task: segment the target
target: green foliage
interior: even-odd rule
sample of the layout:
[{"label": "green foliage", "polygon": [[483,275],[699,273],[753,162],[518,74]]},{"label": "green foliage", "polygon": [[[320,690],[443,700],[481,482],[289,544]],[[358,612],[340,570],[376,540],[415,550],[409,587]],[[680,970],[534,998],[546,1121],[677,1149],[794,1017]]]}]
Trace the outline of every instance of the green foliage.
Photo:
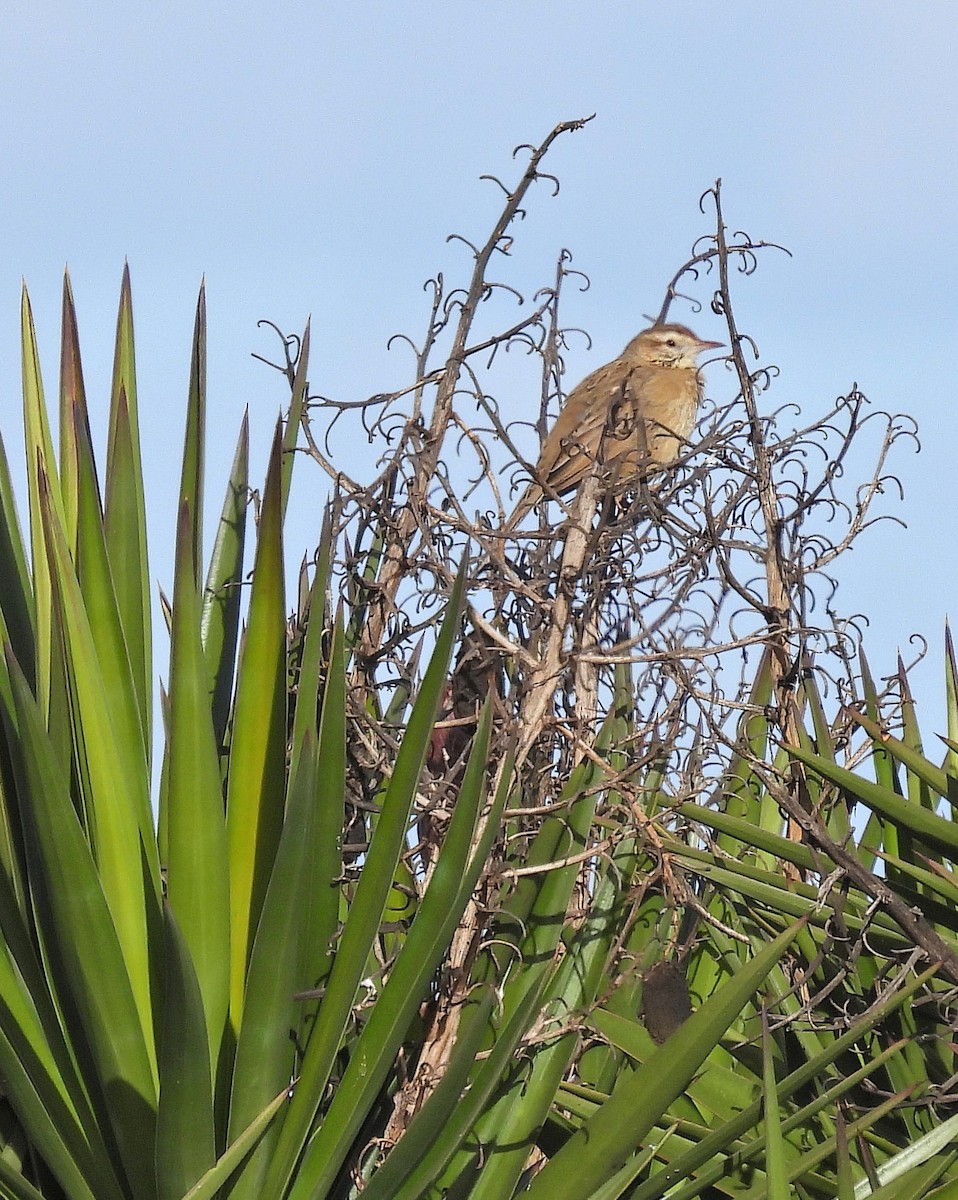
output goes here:
[{"label": "green foliage", "polygon": [[[384,914],[459,621],[462,585],[451,594],[446,620],[416,696],[347,921],[340,923],[345,762],[345,654],[343,624],[328,607],[328,544],[298,634],[306,646],[299,688],[289,692],[282,522],[291,459],[278,428],[259,516],[253,579],[243,630],[240,626],[247,514],[245,421],[205,587],[201,586],[206,326],[203,293],[197,309],[177,535],[159,837],[150,812],[151,702],[142,685],[152,677],[144,507],[136,417],[132,313],[128,275],[123,278],[110,423],[109,485],[102,503],[89,435],[72,296],[65,285],[60,461],[54,458],[27,295],[23,324],[25,423],[31,512],[29,553],[20,536],[4,457],[4,521],[2,810],[0,1067],[12,1116],[0,1182],[2,1194],[106,1197],[261,1196],[268,1169],[282,1195],[316,1127],[331,1069],[354,1024],[354,1004]],[[380,1004],[358,1045],[391,1064],[484,860],[472,852],[473,830],[488,796],[481,765],[490,730],[487,717],[462,789],[454,827]],[[375,1100],[383,1073],[350,1106],[352,1120]],[[301,991],[325,993],[304,1026]]]},{"label": "green foliage", "polygon": [[[24,423],[28,470],[29,537],[20,534],[5,455],[0,452],[0,636],[0,1197],[56,1200],[304,1200],[321,1197],[595,1200],[677,1198],[956,1194],[958,1167],[948,1112],[956,1065],[950,1013],[958,971],[953,803],[958,787],[954,744],[940,767],[925,757],[903,678],[904,714],[894,735],[874,693],[830,723],[812,670],[797,681],[791,744],[775,739],[767,711],[778,690],[770,643],[711,789],[677,791],[669,759],[701,753],[694,741],[636,755],[643,703],[627,663],[615,666],[598,731],[567,771],[524,755],[494,683],[465,718],[450,704],[470,662],[462,615],[474,598],[467,561],[445,590],[443,618],[403,664],[386,704],[364,674],[378,586],[389,563],[390,523],[371,520],[341,585],[331,518],[290,621],[283,530],[296,440],[307,402],[308,329],[291,375],[291,415],[276,427],[256,528],[249,519],[245,420],[206,573],[202,543],[206,322],[203,292],[196,312],[176,544],[159,813],[150,811],[153,664],[129,278],[123,274],[104,492],[94,463],[70,284],[65,287],[58,454],[54,452],[28,298],[23,303]],[[389,735],[394,751],[385,761],[368,758],[357,710]],[[872,751],[874,782],[835,749],[857,735]],[[956,671],[948,653],[949,731],[958,731]],[[251,586],[244,603],[246,537],[256,540]],[[466,730],[460,753],[450,754],[449,730]],[[859,839],[856,813],[872,814]]]}]

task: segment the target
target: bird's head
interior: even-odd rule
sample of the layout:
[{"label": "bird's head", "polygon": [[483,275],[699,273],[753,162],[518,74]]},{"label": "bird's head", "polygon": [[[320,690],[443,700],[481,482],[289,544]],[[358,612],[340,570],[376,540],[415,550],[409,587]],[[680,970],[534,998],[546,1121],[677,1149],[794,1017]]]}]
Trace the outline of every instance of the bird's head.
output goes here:
[{"label": "bird's head", "polygon": [[679,324],[658,324],[640,332],[629,344],[626,353],[640,362],[649,365],[696,369],[697,357],[706,350],[720,347],[723,343],[700,339],[686,326]]}]

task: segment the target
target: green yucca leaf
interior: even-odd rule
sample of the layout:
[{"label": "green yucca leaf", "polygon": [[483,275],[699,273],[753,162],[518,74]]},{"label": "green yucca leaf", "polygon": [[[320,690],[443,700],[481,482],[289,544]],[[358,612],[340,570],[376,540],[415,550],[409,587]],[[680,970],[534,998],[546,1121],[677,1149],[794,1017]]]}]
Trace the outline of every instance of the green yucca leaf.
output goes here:
[{"label": "green yucca leaf", "polygon": [[[953,822],[939,816],[920,805],[904,799],[894,791],[869,781],[846,769],[797,747],[788,747],[789,754],[839,787],[893,824],[911,832],[920,839],[954,857],[958,851],[958,830]],[[914,754],[898,742],[894,747],[895,757],[910,758],[909,766],[915,769]],[[924,773],[923,777],[930,783],[937,769],[927,762],[921,769]]]},{"label": "green yucca leaf", "polygon": [[[958,668],[950,626],[946,620],[945,633],[945,679],[946,701],[946,719],[949,738],[953,742],[958,742]],[[951,745],[944,765],[951,777],[958,778],[958,749]],[[949,796],[953,806],[958,797]]]},{"label": "green yucca leaf", "polygon": [[837,1182],[836,1200],[854,1200],[854,1179],[848,1143],[846,1123],[840,1108],[836,1116],[836,1148]]},{"label": "green yucca leaf", "polygon": [[[19,814],[15,788],[10,779],[15,744],[14,733],[8,745],[0,735],[0,928],[6,911],[15,923],[14,945],[18,945],[21,936],[27,937],[25,924],[28,905],[28,886],[23,855],[22,824]],[[10,718],[11,729],[15,728],[14,705],[11,687],[4,658],[0,655],[0,710]],[[0,611],[0,645],[7,647],[9,653],[16,657],[15,649],[4,625],[3,618]]]},{"label": "green yucca leaf", "polygon": [[[835,739],[827,718],[816,678],[810,669],[803,673],[800,683],[801,695],[812,719],[812,735],[808,734],[803,725],[797,726],[800,744],[827,757],[835,759]],[[831,804],[824,812],[829,834],[839,842],[844,842],[851,830],[848,808],[844,803]],[[805,774],[804,785],[808,790],[810,804],[815,811],[820,811],[825,788],[817,776]]]},{"label": "green yucca leaf", "polygon": [[[729,1113],[741,1111],[754,1101],[757,1090],[757,1080],[754,1074],[744,1071],[742,1065],[720,1047],[716,1047],[699,1072],[689,1084],[684,1095],[676,1098],[669,1110],[671,1116],[703,1125],[726,1119]],[[658,1046],[651,1038],[643,1023],[631,1018],[616,1017],[612,1012],[600,1012],[593,1015],[594,1025],[614,1044],[631,1050],[630,1056],[640,1063],[646,1062],[657,1052]]]},{"label": "green yucca leaf", "polygon": [[[145,728],[142,722],[105,539],[93,453],[85,411],[75,408],[62,415],[74,425],[73,433],[76,523],[75,534],[75,556],[77,577],[105,695],[109,697],[109,713],[125,780],[129,807],[138,822],[141,842],[148,863],[154,893],[159,894],[159,866],[149,794],[150,748],[144,742]],[[65,558],[56,573],[58,589],[62,591],[70,572]]]},{"label": "green yucca leaf", "polygon": [[[767,647],[758,666],[748,700],[748,708],[741,718],[738,733],[738,748],[721,779],[717,807],[731,816],[741,819],[757,829],[778,834],[782,823],[781,813],[752,764],[753,760],[764,762],[769,758],[769,720],[764,711],[773,698],[774,679],[772,651]],[[757,841],[754,846],[758,852],[752,857],[769,869],[778,869],[771,855],[761,850]],[[717,845],[732,854],[739,854],[742,847],[729,845],[721,831],[716,840]]]},{"label": "green yucca leaf", "polygon": [[158,880],[149,869],[151,854],[144,843],[142,813],[148,802],[148,780],[141,768],[142,746],[130,747],[115,719],[88,617],[65,541],[42,476],[40,508],[49,555],[53,594],[67,651],[76,735],[76,752],[87,791],[85,807],[100,879],[124,955],[154,1073],[151,986],[151,966],[147,928],[150,907],[158,905]]},{"label": "green yucca leaf", "polygon": [[214,1200],[219,1191],[254,1149],[277,1115],[288,1102],[288,1089],[284,1088],[229,1147],[210,1170],[183,1196],[181,1200]]},{"label": "green yucca leaf", "polygon": [[174,599],[172,615],[166,784],[163,798],[167,847],[167,894],[176,922],[189,953],[202,999],[207,1039],[206,1062],[215,1065],[223,1037],[229,996],[229,949],[230,935],[226,829],[218,751],[213,727],[206,668],[200,638],[200,601],[195,577],[193,524],[186,504],[181,505],[176,552]]},{"label": "green yucca leaf", "polygon": [[[531,1020],[547,979],[547,973],[542,971],[539,988],[531,988],[510,1026],[496,1039],[496,1047],[472,1083],[467,1096],[461,1098],[482,1041],[488,1037],[488,1027],[498,995],[492,987],[480,985],[462,1005],[456,1042],[443,1076],[406,1133],[368,1185],[371,1200],[397,1197],[401,1180],[411,1185],[414,1178],[434,1180],[447,1164],[492,1091],[510,1055],[509,1045],[514,1046],[523,1033],[522,1022]],[[490,811],[483,816],[483,831],[473,851],[471,864],[459,887],[459,895],[451,906],[454,912],[461,912],[470,896],[481,865],[490,852],[508,796],[515,763],[508,757],[500,769],[500,782]]]},{"label": "green yucca leaf", "polygon": [[[817,861],[809,848],[782,836],[753,825],[746,819],[734,816],[717,809],[705,808],[690,801],[686,801],[676,807],[676,811],[697,823],[716,830],[726,836],[724,848],[739,858],[743,846],[758,848],[778,859],[791,862],[808,872],[816,869]],[[737,849],[731,839],[739,843]]]},{"label": "green yucca leaf", "polygon": [[301,625],[305,626],[295,691],[295,707],[293,715],[291,742],[291,758],[295,760],[307,732],[314,732],[321,701],[321,683],[323,675],[324,636],[328,633],[325,613],[329,588],[332,556],[332,533],[331,512],[326,508],[316,556],[316,567],[301,618]]},{"label": "green yucca leaf", "polygon": [[[740,862],[736,863],[716,857],[713,863],[707,853],[683,848],[680,843],[666,843],[669,849],[674,851],[677,859],[703,878],[713,882],[721,894],[727,897],[741,898],[749,902],[747,912],[751,922],[762,917],[769,922],[774,915],[777,928],[785,921],[806,917],[810,927],[825,928],[832,918],[831,906],[823,904],[815,888],[770,872],[764,872]],[[874,935],[888,949],[909,944],[894,921],[885,914],[877,913],[871,923]],[[843,914],[850,930],[858,932],[864,927],[861,902],[851,897]]]},{"label": "green yucca leaf", "polygon": [[[863,646],[859,653],[862,693],[860,705],[869,719],[876,722],[880,720],[882,708],[879,688],[874,678]],[[898,790],[899,786],[894,759],[888,753],[882,737],[873,738],[872,759],[877,782],[894,790]],[[858,714],[856,707],[852,707],[848,715],[854,719]]]},{"label": "green yucca leaf", "polygon": [[[498,1098],[492,1112],[495,1120],[479,1122],[477,1128],[484,1145],[490,1146],[490,1154],[469,1191],[469,1196],[481,1200],[512,1193],[528,1159],[529,1148],[554,1104],[556,1092],[577,1043],[576,1033],[567,1033],[539,1051],[528,1072],[512,1079],[506,1093]],[[561,1009],[549,1000],[548,987],[541,998],[546,1011],[558,1019]]]},{"label": "green yucca leaf", "polygon": [[356,1044],[322,1126],[310,1141],[290,1194],[290,1200],[303,1200],[330,1187],[394,1062],[429,983],[439,965],[473,891],[497,830],[510,780],[501,783],[497,803],[487,817],[485,842],[474,853],[474,833],[484,795],[493,707],[488,701],[480,718],[465,771],[435,867],[403,945],[392,966],[384,986]]},{"label": "green yucca leaf", "polygon": [[191,517],[191,539],[194,582],[197,591],[200,587],[203,554],[202,539],[205,453],[207,352],[206,300],[205,281],[201,283],[195,315],[179,498],[180,505],[185,506]]},{"label": "green yucca leaf", "polygon": [[437,1085],[395,1146],[390,1149],[385,1161],[368,1182],[365,1191],[369,1200],[397,1200],[408,1195],[421,1195],[425,1187],[436,1178],[459,1141],[447,1139],[446,1156],[435,1150],[451,1119],[459,1125],[459,1137],[464,1136],[469,1127],[465,1119],[465,1107],[472,1098],[472,1088],[464,1100],[462,1094],[481,1048],[496,1001],[494,988],[484,985],[466,1001],[449,1061]]},{"label": "green yucca leaf", "polygon": [[246,527],[249,504],[248,462],[249,436],[247,411],[244,415],[208,569],[203,597],[201,632],[211,695],[213,723],[217,746],[225,750],[233,697],[232,689],[239,636]]},{"label": "green yucca leaf", "polygon": [[[7,1096],[14,1103],[33,1142],[56,1177],[72,1197],[120,1198],[123,1194],[102,1141],[88,1099],[74,1073],[75,1068],[65,1044],[54,1005],[38,962],[29,963],[33,948],[21,953],[16,965],[8,956],[5,942],[9,940],[10,916],[4,915],[4,942],[0,944],[0,1067]],[[29,985],[22,975],[26,966],[30,981]]]},{"label": "green yucca leaf", "polygon": [[[31,1185],[20,1172],[0,1157],[0,1195],[5,1200],[46,1200],[43,1194]],[[83,1195],[81,1191],[76,1195]]]},{"label": "green yucca leaf", "polygon": [[0,436],[0,615],[5,635],[31,684],[35,686],[36,645],[35,640],[35,614],[32,585],[13,490],[8,459],[3,441]]},{"label": "green yucca leaf", "polygon": [[591,1200],[619,1200],[620,1197],[628,1194],[628,1186],[643,1173],[659,1152],[663,1143],[669,1144],[674,1135],[675,1125],[667,1127],[658,1140],[654,1140],[643,1150],[634,1156],[630,1162],[604,1184],[596,1189]]},{"label": "green yucca leaf", "polygon": [[456,579],[440,631],[390,777],[362,871],[339,942],[334,963],[306,1051],[299,1080],[278,1141],[272,1166],[263,1191],[263,1197],[280,1197],[292,1177],[298,1159],[306,1143],[347,1024],[373,941],[378,934],[389,890],[404,843],[410,809],[429,746],[459,624],[465,586],[465,561]]},{"label": "green yucca leaf", "polygon": [[[237,1045],[230,1102],[229,1141],[240,1135],[282,1085],[290,1086],[294,1070],[294,1048],[291,1032],[295,1025],[296,992],[305,984],[298,974],[301,958],[299,941],[307,914],[301,908],[309,893],[305,886],[314,848],[317,801],[315,744],[311,735],[306,736],[292,781],[286,817],[250,960],[242,1024]],[[277,1129],[274,1125],[247,1160],[230,1193],[232,1200],[255,1200],[259,1197]]]},{"label": "green yucca leaf", "polygon": [[[947,774],[928,760],[922,752],[907,742],[896,738],[885,730],[880,723],[850,708],[848,716],[864,729],[873,740],[891,758],[901,763],[920,780],[940,796],[948,797],[950,785]],[[931,808],[930,803],[925,803],[925,807]]]},{"label": "green yucca leaf", "polygon": [[36,688],[45,712],[50,702],[52,638],[52,589],[43,520],[41,514],[41,476],[47,480],[46,486],[51,502],[61,516],[61,527],[64,523],[52,441],[44,398],[37,343],[30,301],[24,284],[21,301],[21,344],[24,412],[24,428],[30,520],[31,550],[36,627]]},{"label": "green yucca leaf", "polygon": [[165,926],[165,977],[162,1026],[160,1030],[159,1069],[160,1076],[155,1155],[157,1200],[179,1200],[216,1162],[216,1150],[211,1059],[204,1002],[189,945],[180,931],[171,906],[164,905]]},{"label": "green yucca leaf", "polygon": [[900,653],[897,661],[899,687],[901,702],[901,714],[903,739],[908,746],[919,754],[923,756],[923,749],[920,731],[918,725],[915,702],[909,682],[906,668]]},{"label": "green yucca leaf", "polygon": [[[507,1021],[496,1026],[494,1039],[487,1055],[478,1065],[466,1060],[468,1049],[489,1037],[489,1015],[493,998],[484,985],[480,985],[479,1000],[465,1011],[455,1051],[463,1055],[448,1091],[464,1076],[470,1076],[467,1089],[453,1107],[442,1103],[449,1093],[437,1091],[425,1104],[417,1119],[421,1122],[416,1135],[421,1141],[414,1154],[416,1165],[395,1191],[391,1190],[396,1175],[405,1170],[404,1143],[397,1147],[400,1154],[394,1175],[391,1155],[383,1169],[384,1185],[377,1188],[378,1174],[370,1183],[370,1200],[418,1200],[430,1185],[443,1178],[478,1120],[491,1102],[538,1010],[554,968],[551,963],[537,963],[530,968],[530,984]],[[468,1157],[473,1162],[481,1156],[479,1146],[472,1145]],[[428,1146],[428,1152],[419,1156],[423,1146]]]},{"label": "green yucca leaf", "polygon": [[923,855],[925,861],[936,868],[930,870],[891,855],[879,853],[880,858],[894,868],[896,873],[894,883],[895,890],[906,898],[908,903],[921,910],[928,919],[940,924],[958,934],[958,876],[937,864],[933,859]]},{"label": "green yucca leaf", "polygon": [[763,1009],[763,1108],[765,1120],[766,1157],[765,1166],[768,1182],[767,1200],[789,1200],[785,1144],[783,1138],[780,1107],[775,1072],[772,1040],[769,1034],[767,1013]]},{"label": "green yucca leaf", "polygon": [[[304,882],[299,906],[303,930],[300,940],[300,964],[298,976],[304,989],[324,987],[332,964],[334,940],[339,918],[343,872],[342,833],[345,822],[346,790],[346,693],[345,636],[342,609],[336,614],[322,699],[317,755],[315,843],[310,859],[312,868]],[[319,590],[325,579],[321,568],[315,578],[309,610],[310,615],[303,655],[303,669],[316,669],[314,655],[320,651],[322,607]],[[308,683],[297,693],[297,718],[306,712],[300,705],[310,705],[314,721],[318,697]],[[298,1025],[301,1039],[305,1040],[315,1018],[316,1005],[303,1003]],[[298,737],[294,726],[293,764],[297,763],[307,736]]]},{"label": "green yucca leaf", "polygon": [[60,475],[64,501],[65,529],[69,543],[73,545],[76,531],[78,480],[78,450],[74,431],[81,422],[85,427],[87,444],[91,444],[80,352],[76,313],[68,270],[64,274],[61,332],[59,429],[60,427]]},{"label": "green yucca leaf", "polygon": [[834,737],[825,714],[823,703],[817,680],[812,671],[806,671],[801,680],[801,687],[804,698],[812,719],[813,732],[817,751],[825,756],[834,757]]},{"label": "green yucca leaf", "polygon": [[[898,852],[898,830],[884,820],[878,812],[872,811],[869,815],[865,828],[858,839],[858,855],[866,869],[874,869],[876,849],[882,848],[893,853]],[[879,784],[895,791],[899,790],[893,761],[880,742],[872,741],[872,761],[876,779]],[[877,687],[874,681],[863,647],[859,654],[863,701],[867,713],[873,720],[878,718],[880,707]]]},{"label": "green yucca leaf", "polygon": [[231,970],[230,975],[230,1016],[235,1034],[241,1026],[247,964],[281,833],[286,785],[286,626],[281,505],[282,430],[278,423],[272,446],[260,518],[247,628],[238,671],[228,773],[227,820],[230,885]]},{"label": "green yucca leaf", "polygon": [[127,1175],[137,1195],[149,1198],[154,1190],[152,1163],[156,1101],[156,1077],[150,1026],[144,1026],[107,899],[70,797],[68,783],[60,769],[46,733],[39,707],[15,661],[8,657],[7,664],[13,688],[19,744],[23,747],[22,774],[18,784],[22,811],[30,816],[31,857],[36,861],[35,896],[49,943],[44,949],[55,963],[58,991],[71,997],[90,1045],[101,1104],[106,1107]]},{"label": "green yucca leaf", "polygon": [[110,414],[104,506],[104,525],[115,590],[142,720],[144,746],[152,748],[152,644],[151,587],[148,564],[146,524],[134,355],[133,323],[129,268],[124,266],[117,323]]}]

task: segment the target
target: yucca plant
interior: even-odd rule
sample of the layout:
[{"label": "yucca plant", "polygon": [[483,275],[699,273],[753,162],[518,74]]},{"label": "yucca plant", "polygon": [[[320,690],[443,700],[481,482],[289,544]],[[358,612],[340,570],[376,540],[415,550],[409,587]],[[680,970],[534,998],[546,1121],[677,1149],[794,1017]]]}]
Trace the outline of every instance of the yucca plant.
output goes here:
[{"label": "yucca plant", "polygon": [[[90,436],[73,298],[65,283],[57,454],[54,450],[27,294],[22,321],[29,533],[21,535],[5,452],[0,455],[0,1076],[0,1195],[21,1198],[397,1198],[827,1196],[956,1194],[958,1170],[949,1142],[955,947],[952,824],[935,802],[955,795],[955,746],[940,769],[924,759],[903,672],[895,694],[881,694],[834,630],[825,671],[812,664],[814,578],[867,522],[867,503],[852,513],[847,541],[824,542],[812,519],[821,506],[838,509],[834,470],[794,487],[795,463],[846,419],[839,463],[864,423],[857,391],[809,427],[781,437],[754,404],[764,376],[746,364],[732,314],[728,262],[752,267],[760,244],[727,241],[717,186],[714,240],[688,264],[718,270],[716,305],[728,321],[739,393],[706,416],[701,454],[593,526],[597,487],[587,483],[568,524],[506,545],[488,516],[473,517],[444,457],[455,430],[498,497],[489,446],[456,408],[476,356],[520,344],[541,354],[546,401],[562,367],[558,301],[569,260],[561,256],[554,288],[499,338],[470,340],[476,313],[499,289],[486,277],[555,136],[534,150],[464,288],[446,295],[440,279],[412,385],[359,407],[385,454],[381,475],[360,485],[330,456],[316,423],[354,411],[309,394],[309,332],[283,343],[291,406],[276,430],[256,521],[252,521],[244,421],[209,562],[201,538],[204,493],[206,316],[203,291],[196,312],[171,597],[162,601],[171,654],[157,722],[129,275],[123,274],[103,487]],[[288,604],[284,522],[296,446],[333,479],[324,536]],[[522,459],[488,394],[473,391],[495,434]],[[949,653],[950,737],[958,736],[954,665]],[[822,693],[840,660],[844,707]],[[154,740],[162,742],[156,818],[151,801]],[[877,782],[852,771],[871,746]],[[741,559],[761,565],[759,585],[737,566]],[[859,837],[854,816],[861,803],[873,814]],[[744,662],[738,679],[722,675],[735,654]]]},{"label": "yucca plant", "polygon": [[[455,589],[379,807],[364,873],[343,917],[341,838],[345,772],[344,633],[342,619],[328,610],[328,542],[316,569],[300,628],[296,694],[290,692],[281,520],[290,476],[284,469],[283,429],[277,429],[260,509],[252,587],[241,637],[240,624],[248,484],[245,422],[205,585],[200,574],[205,388],[205,301],[202,291],[196,317],[172,604],[167,606],[171,648],[158,833],[150,805],[152,702],[148,569],[137,422],[130,285],[125,273],[118,321],[106,494],[101,497],[89,433],[72,296],[64,285],[59,461],[54,458],[27,295],[23,303],[24,396],[31,521],[29,553],[20,538],[5,457],[3,461],[3,728],[2,1071],[14,1120],[0,1166],[0,1186],[9,1195],[144,1196],[263,1195],[268,1171],[277,1195],[286,1191],[317,1117],[388,900],[457,625],[462,587]],[[383,1037],[436,968],[444,930],[465,901],[484,858],[472,835],[485,796],[482,735],[436,870],[364,1038]],[[322,987],[322,1017],[296,992]]]}]

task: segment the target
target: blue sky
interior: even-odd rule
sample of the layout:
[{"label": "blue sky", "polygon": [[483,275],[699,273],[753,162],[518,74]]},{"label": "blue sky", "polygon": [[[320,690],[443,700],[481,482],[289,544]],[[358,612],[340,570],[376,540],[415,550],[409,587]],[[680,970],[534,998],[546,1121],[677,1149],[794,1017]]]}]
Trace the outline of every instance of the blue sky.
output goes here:
[{"label": "blue sky", "polygon": [[[48,392],[55,391],[61,272],[69,262],[78,307],[89,398],[103,431],[118,284],[126,256],[132,269],[155,572],[166,586],[195,291],[206,273],[210,321],[211,509],[216,510],[244,405],[250,405],[260,476],[268,433],[285,398],[281,380],[249,357],[274,347],[255,322],[264,316],[293,331],[314,317],[312,385],[325,394],[355,399],[408,382],[410,359],[385,345],[395,331],[419,335],[428,312],[421,283],[439,269],[462,279],[467,265],[447,233],[483,238],[499,202],[482,173],[514,178],[513,145],[542,139],[558,121],[597,113],[594,123],[559,143],[547,164],[563,181],[556,201],[539,191],[523,226],[512,279],[529,290],[550,279],[558,249],[568,247],[593,286],[569,299],[565,317],[593,335],[568,358],[569,384],[612,356],[659,306],[666,281],[708,224],[697,210],[698,195],[721,175],[728,223],[791,248],[793,259],[770,256],[739,293],[738,320],[783,373],[769,402],[795,401],[810,419],[855,380],[878,408],[907,411],[920,422],[922,453],[903,447],[892,463],[905,488],[904,531],[887,524],[867,535],[841,568],[845,611],[867,611],[874,620],[866,642],[875,670],[884,674],[914,632],[931,639],[931,655],[917,676],[927,734],[941,728],[940,639],[954,584],[955,433],[955,154],[958,117],[958,23],[945,3],[769,3],[674,0],[668,5],[514,0],[228,4],[81,5],[39,1],[7,10],[0,77],[0,425],[12,457],[19,456],[18,290],[26,276],[35,308]],[[316,537],[324,484],[309,468],[302,475],[290,541],[305,550]],[[707,318],[695,324],[703,336],[721,336]]]}]

